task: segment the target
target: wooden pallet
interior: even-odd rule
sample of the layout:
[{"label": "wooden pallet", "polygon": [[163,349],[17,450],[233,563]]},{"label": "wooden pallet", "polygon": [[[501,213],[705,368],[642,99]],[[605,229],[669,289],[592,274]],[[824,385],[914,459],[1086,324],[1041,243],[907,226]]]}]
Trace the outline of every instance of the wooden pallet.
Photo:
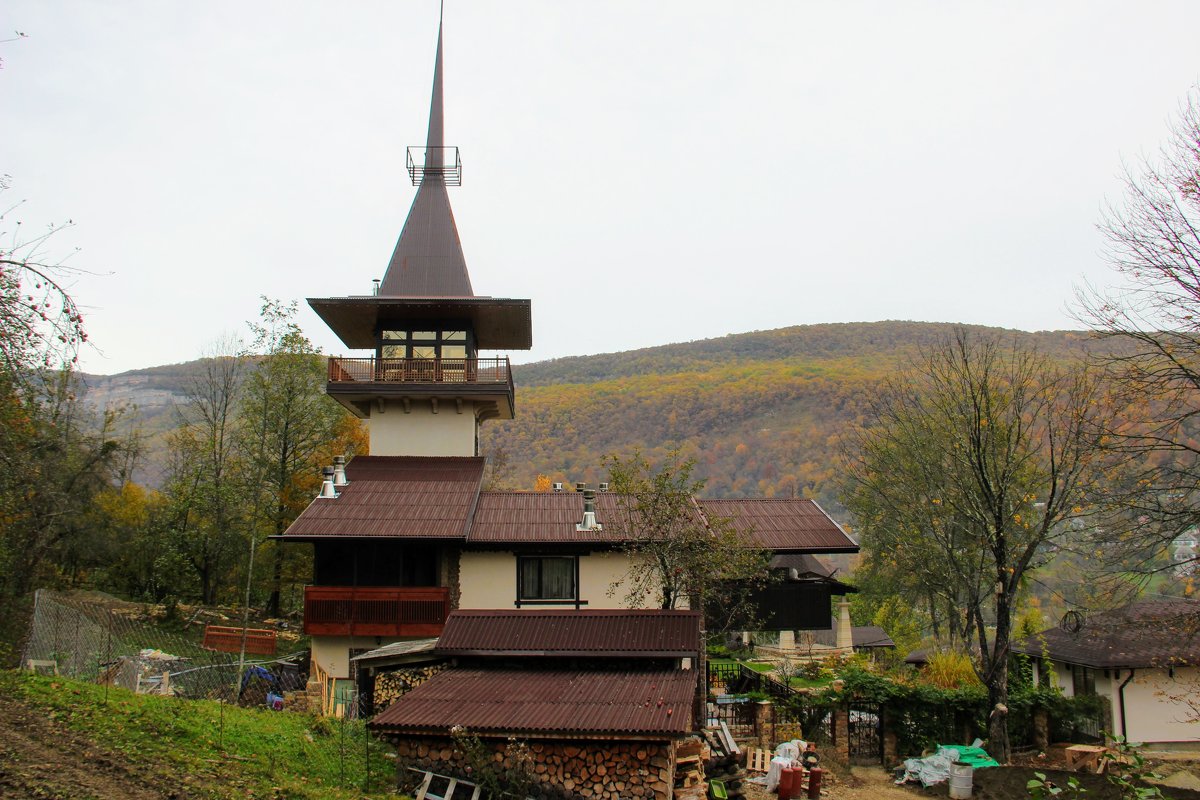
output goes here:
[{"label": "wooden pallet", "polygon": [[771,751],[759,748],[747,748],[747,753],[746,768],[748,771],[766,773],[769,771],[772,755]]}]

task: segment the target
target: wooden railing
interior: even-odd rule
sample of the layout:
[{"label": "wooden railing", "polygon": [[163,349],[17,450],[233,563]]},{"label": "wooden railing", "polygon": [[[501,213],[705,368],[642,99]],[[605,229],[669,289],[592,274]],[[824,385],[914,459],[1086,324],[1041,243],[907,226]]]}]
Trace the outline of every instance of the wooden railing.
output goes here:
[{"label": "wooden railing", "polygon": [[497,385],[505,386],[511,391],[513,387],[510,364],[508,357],[480,358],[354,358],[330,357],[328,363],[328,382],[337,384],[358,383],[391,383]]},{"label": "wooden railing", "polygon": [[[243,641],[243,628],[207,625],[204,634],[203,647],[221,652],[240,653]],[[256,655],[274,655],[276,651],[276,631],[269,629],[245,629],[245,653]]]},{"label": "wooden railing", "polygon": [[307,635],[418,636],[437,636],[441,634],[449,609],[449,590],[444,587],[424,587],[400,588],[307,586],[305,591],[304,630]]}]

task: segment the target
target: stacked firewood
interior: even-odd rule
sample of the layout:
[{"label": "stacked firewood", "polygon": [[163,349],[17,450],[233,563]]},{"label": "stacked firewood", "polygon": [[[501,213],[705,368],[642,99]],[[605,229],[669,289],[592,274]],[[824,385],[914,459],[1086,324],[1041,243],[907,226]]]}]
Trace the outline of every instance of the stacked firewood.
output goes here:
[{"label": "stacked firewood", "polygon": [[423,683],[443,669],[444,665],[438,664],[418,667],[403,668],[388,672],[382,673],[376,676],[374,688],[374,703],[377,710],[382,710],[411,690]]},{"label": "stacked firewood", "polygon": [[710,747],[710,754],[705,764],[705,772],[710,783],[719,781],[724,790],[724,795],[731,800],[740,800],[744,795],[742,787],[745,775],[739,761],[739,754],[728,749],[726,742],[717,731],[706,730],[705,735]]},{"label": "stacked firewood", "polygon": [[707,743],[697,737],[692,737],[676,746],[673,795],[674,800],[703,800],[707,794],[707,784],[705,780],[703,763],[710,757],[711,752]]}]

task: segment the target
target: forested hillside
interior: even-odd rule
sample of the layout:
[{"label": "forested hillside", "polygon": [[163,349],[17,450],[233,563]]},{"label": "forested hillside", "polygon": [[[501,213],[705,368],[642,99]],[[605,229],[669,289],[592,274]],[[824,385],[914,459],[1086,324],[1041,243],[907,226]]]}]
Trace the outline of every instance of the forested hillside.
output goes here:
[{"label": "forested hillside", "polygon": [[[653,458],[676,446],[697,459],[710,494],[732,496],[810,496],[841,518],[835,479],[839,438],[848,423],[862,418],[879,381],[919,350],[944,338],[955,326],[935,323],[881,322],[799,326],[617,353],[573,357],[515,366],[517,419],[482,425],[481,448],[502,463],[495,477],[500,486],[532,489],[539,473],[564,482],[604,480],[601,464],[604,455],[639,448]],[[174,409],[197,365],[193,362],[106,376],[86,376],[91,403],[136,406],[126,417],[140,425],[144,435],[142,463],[136,474],[153,486],[160,480],[164,433],[176,424]],[[1010,333],[1054,356],[1078,355],[1089,341],[1086,332]]]},{"label": "forested hillside", "polygon": [[[501,484],[518,488],[532,488],[539,473],[564,482],[604,480],[601,463],[604,455],[638,448],[653,458],[676,446],[698,461],[698,475],[706,479],[708,494],[730,496],[812,496],[837,518],[844,518],[837,496],[837,460],[840,439],[848,423],[861,420],[869,411],[869,400],[881,380],[921,349],[945,338],[956,326],[936,323],[882,322],[800,326],[611,354],[567,358],[516,367],[517,419],[483,425],[482,447],[507,463],[498,473]],[[1079,356],[1089,341],[1088,333],[1070,331],[1031,333],[1012,331],[1011,335],[1055,357]]]}]

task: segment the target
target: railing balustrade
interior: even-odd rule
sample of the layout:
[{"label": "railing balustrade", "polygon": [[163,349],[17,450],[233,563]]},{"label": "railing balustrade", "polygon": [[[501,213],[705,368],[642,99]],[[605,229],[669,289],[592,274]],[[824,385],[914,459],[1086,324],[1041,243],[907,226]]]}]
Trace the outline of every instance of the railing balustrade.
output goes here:
[{"label": "railing balustrade", "polygon": [[328,363],[328,382],[337,384],[358,383],[499,384],[512,389],[511,369],[508,357],[478,358],[356,358],[330,357]]},{"label": "railing balustrade", "polygon": [[449,611],[449,589],[442,587],[393,588],[389,587],[342,587],[308,586],[305,590],[304,624],[306,633],[312,635],[417,636],[436,636],[440,634]]}]

